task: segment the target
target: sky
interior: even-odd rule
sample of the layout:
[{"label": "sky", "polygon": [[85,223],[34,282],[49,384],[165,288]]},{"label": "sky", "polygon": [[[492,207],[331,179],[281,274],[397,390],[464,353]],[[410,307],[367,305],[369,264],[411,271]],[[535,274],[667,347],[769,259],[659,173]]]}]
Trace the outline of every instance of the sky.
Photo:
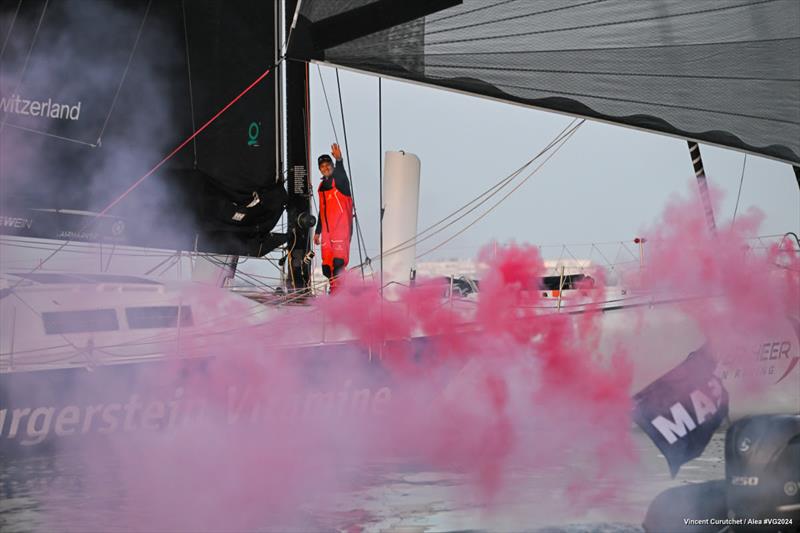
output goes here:
[{"label": "sky", "polygon": [[[379,153],[388,150],[405,150],[421,158],[420,230],[466,203],[533,157],[573,119],[567,116],[394,80],[382,79],[382,146],[379,146],[378,77],[339,69],[352,179],[358,213],[368,252],[375,254],[379,247]],[[494,240],[542,245],[545,256],[559,253],[561,245],[633,241],[644,228],[653,224],[671,196],[696,194],[697,186],[685,140],[588,120],[561,150],[518,190],[489,215],[451,242],[424,259],[473,258],[480,247]],[[766,215],[760,234],[769,235],[800,231],[800,192],[790,165],[748,154],[737,213],[756,207]],[[311,142],[313,158],[329,150],[337,136],[345,150],[335,68],[311,64]],[[700,144],[709,184],[722,192],[723,200],[715,215],[718,226],[733,218],[745,154],[741,152]],[[464,227],[456,224],[450,231],[419,245],[418,255]],[[320,79],[324,80],[334,124],[327,110]]]}]

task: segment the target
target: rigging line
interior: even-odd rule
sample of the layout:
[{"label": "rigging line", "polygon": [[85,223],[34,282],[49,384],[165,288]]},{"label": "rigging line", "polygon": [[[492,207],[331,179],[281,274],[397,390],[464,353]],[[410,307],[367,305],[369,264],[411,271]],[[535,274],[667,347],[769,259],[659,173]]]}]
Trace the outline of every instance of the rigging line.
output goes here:
[{"label": "rigging line", "polygon": [[562,244],[558,258],[556,260],[556,264],[561,263],[564,253],[566,246]]},{"label": "rigging line", "polygon": [[[286,258],[287,258],[286,264],[290,279],[290,283],[291,289],[296,289],[294,274],[294,268],[292,264],[292,257],[294,249],[297,243],[297,232],[296,228],[292,230],[292,235],[293,239],[291,247],[288,247],[287,252]],[[288,237],[287,239],[287,247],[288,245]]]},{"label": "rigging line", "polygon": [[[273,289],[274,287],[258,279],[251,274],[237,269],[234,274],[234,278],[238,278],[239,280],[248,284],[253,287],[262,288]],[[225,267],[229,266],[226,262],[213,255],[204,255],[205,259],[218,266]]]},{"label": "rigging line", "polygon": [[152,273],[175,257],[178,253],[172,253],[169,255],[155,266],[148,270],[142,275],[147,276],[148,276],[152,274]]},{"label": "rigging line", "polygon": [[531,163],[527,163],[510,176],[494,186],[489,190],[497,189],[466,212],[451,221],[427,236],[420,237],[425,233],[431,230],[436,226],[441,224],[448,219],[453,217],[459,212],[468,207],[479,199],[485,193],[469,202],[449,215],[423,231],[390,249],[385,251],[380,257],[381,261],[386,257],[390,256],[408,249],[435,236],[465,217],[485,203],[506,186],[527,167]]},{"label": "rigging line", "polygon": [[[435,236],[465,217],[477,209],[508,185],[532,163],[542,155],[548,151],[556,144],[565,138],[565,131],[578,120],[574,118],[568,126],[563,129],[553,140],[534,157],[510,175],[488,189],[483,193],[466,204],[421,232],[383,253],[381,260],[388,256],[401,252]],[[467,211],[449,222],[429,235],[422,237],[421,236],[451,218],[455,216],[475,202],[479,202]],[[573,132],[580,124],[572,129]]]},{"label": "rigging line", "polygon": [[260,82],[269,74],[273,67],[270,66],[257,78],[247,87],[221,109],[197,130],[174,149],[149,171],[135,182],[123,193],[95,216],[94,219],[104,215],[126,197],[131,192],[150,176],[203,131]]},{"label": "rigging line", "polygon": [[465,38],[426,43],[427,46],[458,43],[500,39],[560,32],[603,27],[615,26],[663,19],[672,18],[716,12],[727,11],[744,7],[753,7],[762,4],[772,3],[778,0],[762,0],[758,2],[750,2],[734,5],[704,9],[693,11],[632,19],[609,22],[604,22],[560,28],[545,29],[492,36]]},{"label": "rigging line", "polygon": [[115,254],[116,250],[116,244],[117,243],[113,242],[111,251],[109,255],[108,260],[104,268],[103,272],[108,272],[112,260]]},{"label": "rigging line", "polygon": [[[4,238],[0,238],[0,245],[4,246],[8,246],[12,248],[18,248],[34,250],[52,250],[55,246],[40,245],[36,240],[8,240]],[[79,253],[92,254],[96,253],[96,250],[68,250],[64,253]]]},{"label": "rigging line", "polygon": [[570,248],[565,245],[564,247],[564,251],[574,260],[578,268],[582,270],[586,268],[586,265],[582,265],[580,260],[573,254]]},{"label": "rigging line", "polygon": [[326,90],[324,80],[321,73],[321,69],[319,64],[317,64],[317,68],[319,77],[325,100],[329,115],[331,126],[333,130],[335,140],[338,145],[339,143],[338,136],[336,130],[335,125]]},{"label": "rigging line", "polygon": [[566,143],[577,130],[584,122],[584,120],[577,125],[565,136],[559,142],[560,144],[533,170],[511,190],[486,211],[466,226],[444,241],[416,257],[418,259],[440,248],[457,237],[471,227],[490,213],[523,185],[557,153]]},{"label": "rigging line", "polygon": [[[261,259],[265,260],[268,263],[279,271],[279,273],[282,273],[282,268],[278,265],[276,260],[267,256],[263,256]],[[270,278],[273,279],[282,279],[280,278]]]},{"label": "rigging line", "polygon": [[[195,122],[195,118],[193,98],[193,94],[192,77],[190,59],[190,51],[188,37],[188,26],[186,21],[185,0],[181,0],[181,5],[184,30],[184,36],[188,81],[190,112],[192,131],[194,131],[196,126]],[[196,139],[192,139],[193,151],[193,166],[196,170],[198,163],[197,148]]]},{"label": "rigging line", "polygon": [[117,87],[108,112],[97,138],[96,145],[100,146],[102,142],[102,137],[112,114],[122,87],[123,86],[137,48],[150,8],[152,4],[152,0],[149,0],[147,5],[134,42],[127,63]]},{"label": "rigging line", "polygon": [[[32,238],[28,239],[6,235],[0,235],[0,244],[8,246],[14,246],[26,244],[33,245],[38,245],[34,248],[45,250],[49,250],[58,246],[59,241],[48,244],[49,239],[43,238]],[[73,241],[70,245],[78,249],[72,250],[67,250],[67,252],[84,253],[96,253],[97,243],[89,242]],[[120,252],[120,254],[135,257],[163,257],[171,255],[171,252],[163,252],[157,253],[159,250],[146,248],[142,247],[140,253],[130,253]],[[125,245],[124,249],[135,249]],[[144,253],[148,251],[153,253]]]},{"label": "rigging line", "polygon": [[[797,253],[798,252],[800,252],[800,238],[796,233],[792,232],[787,232],[781,236],[781,242],[782,242],[788,238],[786,237],[793,237],[798,247]],[[789,241],[790,243],[791,245],[791,241]]]},{"label": "rigging line", "polygon": [[[86,231],[97,219],[105,215],[111,209],[122,201],[128,195],[196,137],[268,75],[275,65],[271,65],[247,87],[229,102],[197,130],[182,142],[152,168],[137,180],[125,191],[121,194],[100,212],[95,214],[89,222],[83,226],[79,233]],[[29,273],[29,274],[37,271],[48,261],[69,244],[71,240],[67,239],[35,267]],[[12,289],[18,284],[15,284]]]},{"label": "rigging line", "polygon": [[[253,279],[273,281],[279,281],[282,278],[263,274],[258,274],[251,272],[246,272],[243,274]],[[268,286],[268,282],[261,282],[266,286]],[[272,262],[268,260],[266,261],[270,263],[272,267]],[[237,274],[238,276],[238,269]]]},{"label": "rigging line", "polygon": [[7,124],[8,127],[29,132],[35,134],[49,137],[94,148],[97,146],[96,144],[87,142],[72,138],[62,136],[51,133],[33,129],[13,124]]},{"label": "rigging line", "polygon": [[[0,352],[0,357],[7,357],[12,354],[27,354],[39,352],[46,352],[70,347],[70,344],[62,344],[64,345],[50,346],[43,348],[34,348],[22,350],[17,350],[5,352]],[[57,353],[52,355],[58,355]]]},{"label": "rigging line", "polygon": [[629,253],[629,254],[633,259],[638,261],[639,257],[630,250],[630,249],[625,242],[626,241],[621,241],[620,243],[623,249]]},{"label": "rigging line", "polygon": [[182,259],[181,254],[176,252],[172,257],[170,262],[162,268],[161,272],[156,275],[156,277],[161,278],[165,276],[168,271],[174,267],[179,267],[179,264]]},{"label": "rigging line", "polygon": [[[384,250],[383,220],[384,216],[383,181],[382,127],[382,78],[378,75],[378,136],[379,180],[379,245],[380,249],[379,254],[382,259]],[[380,280],[381,294],[383,294],[384,272],[383,262],[381,259],[380,268]]]},{"label": "rigging line", "polygon": [[[35,250],[45,252],[53,250],[53,247],[43,247],[30,245],[11,243],[4,243],[3,246],[7,246],[12,248],[19,249]],[[126,253],[118,253],[117,256],[121,257],[144,258],[163,258],[163,255],[134,254]],[[86,256],[92,256],[97,254],[97,251],[85,250],[66,250],[63,254],[80,254]],[[16,260],[15,263],[29,263],[34,261],[34,259],[28,260],[22,259],[24,260]],[[67,259],[71,261],[82,261],[82,258],[74,257],[74,258]]]},{"label": "rigging line", "polygon": [[[570,128],[576,123],[578,119],[572,119],[568,125],[564,128],[538,153],[531,159],[511,174],[504,178],[472,200],[409,239],[384,252],[384,255],[390,255],[406,249],[440,232],[478,208],[505,187],[537,159],[547,152],[565,136]],[[475,202],[479,203],[444,226],[423,239],[417,239],[471,206]]]},{"label": "rigging line", "polygon": [[[51,251],[53,248],[40,247],[21,244],[3,244],[3,246],[7,246],[15,249],[34,250],[44,252]],[[134,254],[118,253],[114,255],[121,257],[146,258],[163,258],[163,255],[148,255]],[[98,252],[90,251],[67,250],[63,253],[80,254],[86,256],[94,256]],[[36,260],[34,259],[27,260],[23,259],[13,261],[16,263],[28,264],[32,263]],[[82,258],[78,257],[66,259],[67,260],[75,262],[79,261],[83,264]]]},{"label": "rigging line", "polygon": [[15,11],[10,23],[6,37],[0,50],[0,61],[1,61],[13,30],[16,20],[22,4],[22,0],[19,0]]},{"label": "rigging line", "polygon": [[615,270],[615,265],[610,262],[609,260],[599,247],[593,244],[592,243],[592,248],[597,251],[598,254],[605,260],[606,264],[611,270]]},{"label": "rigging line", "polygon": [[[105,350],[110,348],[141,347],[147,345],[159,344],[169,342],[174,338],[174,334],[166,333],[162,333],[152,336],[111,345],[103,345],[101,351],[109,355],[115,356]],[[203,332],[199,332],[195,335],[199,339],[208,339],[214,341],[209,338],[252,329],[263,328],[269,324],[265,323],[241,325],[218,331]],[[195,324],[196,329],[202,327],[209,327],[219,323],[224,320],[230,319],[230,317],[217,317],[205,322],[200,322]],[[245,315],[235,315],[241,316],[242,320],[264,310],[266,306],[261,303],[255,302],[252,307],[256,312],[249,312]],[[164,352],[154,352],[150,355],[156,355]],[[292,303],[287,300],[287,303]]]},{"label": "rigging line", "polygon": [[[355,221],[356,230],[358,242],[359,262],[362,266],[361,268],[362,280],[364,279],[364,271],[363,266],[364,262],[362,252],[363,237],[357,212],[357,206],[354,185],[354,178],[351,169],[348,144],[346,132],[346,123],[344,114],[343,103],[340,81],[339,70],[340,69],[336,68],[336,74],[337,86],[340,109],[347,161],[348,172],[350,179],[350,184],[353,206],[353,217]],[[364,244],[364,250],[366,254],[366,247]]]},{"label": "rigging line", "polygon": [[440,248],[457,237],[471,227],[490,213],[533,176],[549,159],[555,155],[577,129],[577,127],[566,136],[558,147],[537,167],[510,191],[485,212],[466,226],[444,241],[416,257],[418,259]]},{"label": "rigging line", "polygon": [[737,196],[734,212],[732,220],[732,223],[735,222],[739,205],[745,171],[747,158],[747,154],[745,152],[744,157],[739,186]]},{"label": "rigging line", "polygon": [[[12,93],[10,94],[17,94],[23,83],[33,49],[37,40],[38,36],[47,8],[49,4],[49,0],[46,0],[39,18],[34,32],[21,70],[20,77]],[[0,131],[1,133],[8,119],[8,112],[0,124]]]},{"label": "rigging line", "polygon": [[[513,181],[529,164],[526,165],[513,173],[510,177],[503,180],[502,185],[495,185],[495,190],[461,215],[455,218],[435,231],[423,237],[423,231],[404,242],[399,244],[385,252],[381,258],[390,256],[408,249],[437,235],[449,227],[458,222],[480,207]],[[477,201],[478,197],[449,215],[444,219],[440,220],[437,224],[441,223],[445,220],[454,216],[460,211]],[[425,229],[425,231],[431,230],[434,226]]]},{"label": "rigging line", "polygon": [[[419,235],[424,234],[448,220],[469,207],[474,203],[478,202],[478,205],[484,203],[501,189],[506,186],[536,160],[553,147],[579,119],[573,118],[568,125],[563,128],[552,140],[533,157],[509,175],[498,182],[480,194],[476,197],[437,222],[433,224],[418,234]],[[411,239],[405,242],[409,242],[413,239]]]},{"label": "rigging line", "polygon": [[[440,220],[408,239],[383,252],[381,258],[400,252],[432,236],[437,234],[454,223],[473,210],[481,205],[509,183],[525,169],[530,163],[530,161],[493,186]],[[476,202],[478,202],[476,206],[463,215],[459,216],[449,223],[434,231],[434,228],[443,224],[448,220],[457,216],[460,212],[469,207]],[[428,232],[434,232],[426,237],[420,238]],[[480,199],[486,196],[483,200]]]},{"label": "rigging line", "polygon": [[[273,289],[269,284],[253,278],[248,274],[242,273],[237,270],[234,274],[234,279],[245,284],[246,287],[256,289]],[[228,267],[229,265],[220,260],[210,262],[220,267]],[[230,288],[237,287],[241,287],[241,285],[236,285],[238,286],[231,285]]]}]

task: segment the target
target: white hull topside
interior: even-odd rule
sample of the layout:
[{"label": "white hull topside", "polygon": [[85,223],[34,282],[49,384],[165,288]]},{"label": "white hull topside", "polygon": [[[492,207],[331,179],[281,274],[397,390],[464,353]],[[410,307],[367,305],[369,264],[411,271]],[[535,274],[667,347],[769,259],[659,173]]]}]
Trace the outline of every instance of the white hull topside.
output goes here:
[{"label": "white hull topside", "polygon": [[[274,348],[348,343],[356,340],[350,331],[333,325],[315,306],[277,306],[255,302],[231,291],[188,283],[167,284],[140,279],[148,282],[71,283],[38,283],[21,285],[0,300],[0,373],[68,368],[90,368],[102,365],[160,360],[169,356],[190,357],[205,356],[236,357],[236,333],[263,328],[282,332]],[[677,365],[706,342],[704,335],[676,301],[660,301],[649,295],[607,289],[606,303],[601,305],[599,350],[605,356],[621,346],[630,358],[633,368],[632,395]],[[800,413],[800,340],[791,320],[786,319],[741,349],[746,355],[729,367],[721,367],[723,381],[730,395],[730,410],[732,418],[761,413]],[[116,315],[116,327],[108,331],[47,333],[42,318],[49,313],[103,309]],[[152,309],[171,306],[191,315],[191,320],[181,322],[183,326],[133,328],[128,309]],[[445,299],[441,303],[461,312],[464,331],[475,331],[468,317],[477,304],[474,297]],[[561,303],[552,298],[543,302],[553,306],[541,312],[560,312],[578,315],[586,309],[579,305],[570,305],[568,293]],[[385,306],[401,306],[405,304],[386,301]]]}]

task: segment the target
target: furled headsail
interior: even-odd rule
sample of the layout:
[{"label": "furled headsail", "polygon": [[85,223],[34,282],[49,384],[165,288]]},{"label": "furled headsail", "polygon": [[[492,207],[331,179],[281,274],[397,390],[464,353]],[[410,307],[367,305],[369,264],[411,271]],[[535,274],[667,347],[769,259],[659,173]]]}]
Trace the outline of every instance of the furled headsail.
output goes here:
[{"label": "furled headsail", "polygon": [[800,161],[800,2],[793,0],[721,0],[712,3],[675,0],[632,2],[625,0],[465,0],[461,2],[397,0],[354,0],[333,3],[322,0],[303,1],[289,51],[297,58],[311,59],[565,113],[593,118],[755,153],[797,165]]},{"label": "furled headsail", "polygon": [[89,223],[92,214],[104,209],[164,157],[236,97],[276,61],[275,12],[273,2],[194,0],[112,0],[103,2],[26,0],[3,2],[0,13],[0,177],[4,233],[32,237],[113,242],[123,244],[246,255],[262,255],[285,242],[285,235],[271,233],[285,208],[286,195],[282,180],[276,178],[276,101],[274,76],[267,76],[104,216]]}]

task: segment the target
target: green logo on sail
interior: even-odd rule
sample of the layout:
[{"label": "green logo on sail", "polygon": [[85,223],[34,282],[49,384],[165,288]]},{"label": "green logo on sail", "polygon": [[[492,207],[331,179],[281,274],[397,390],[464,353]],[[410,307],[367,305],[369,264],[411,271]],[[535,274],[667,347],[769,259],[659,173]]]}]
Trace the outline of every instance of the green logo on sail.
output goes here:
[{"label": "green logo on sail", "polygon": [[255,147],[259,147],[258,139],[260,132],[260,127],[259,123],[255,122],[251,122],[248,128],[248,143],[247,141],[248,146]]}]

